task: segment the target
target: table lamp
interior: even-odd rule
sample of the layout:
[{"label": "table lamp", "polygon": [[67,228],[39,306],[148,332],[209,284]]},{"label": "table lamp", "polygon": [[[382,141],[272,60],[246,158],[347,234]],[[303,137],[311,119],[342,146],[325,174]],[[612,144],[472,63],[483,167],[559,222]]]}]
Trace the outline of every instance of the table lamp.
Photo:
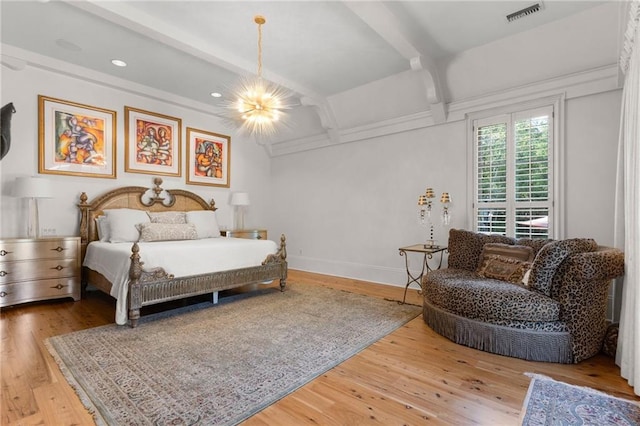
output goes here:
[{"label": "table lamp", "polygon": [[248,194],[245,192],[236,192],[232,194],[230,203],[235,209],[235,229],[241,230],[244,229],[244,218],[245,210],[246,206],[250,205]]},{"label": "table lamp", "polygon": [[38,199],[43,198],[52,198],[54,193],[52,184],[49,180],[37,177],[18,177],[16,179],[13,191],[14,196],[18,198],[29,198],[29,209],[27,229],[27,234],[28,238],[40,238],[40,233],[39,222]]}]

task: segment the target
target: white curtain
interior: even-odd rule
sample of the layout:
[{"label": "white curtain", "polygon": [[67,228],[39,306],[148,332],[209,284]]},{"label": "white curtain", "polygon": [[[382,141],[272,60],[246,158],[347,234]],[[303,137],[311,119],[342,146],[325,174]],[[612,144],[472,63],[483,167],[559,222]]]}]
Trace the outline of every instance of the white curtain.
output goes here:
[{"label": "white curtain", "polygon": [[622,295],[622,304],[616,361],[621,370],[621,375],[633,387],[636,394],[640,396],[640,26],[638,22],[640,15],[640,0],[633,0],[630,4],[629,21],[625,35],[620,64],[625,76],[622,105],[620,135],[618,153],[618,175],[616,193],[616,216],[615,225],[616,245],[625,251],[625,274]]}]

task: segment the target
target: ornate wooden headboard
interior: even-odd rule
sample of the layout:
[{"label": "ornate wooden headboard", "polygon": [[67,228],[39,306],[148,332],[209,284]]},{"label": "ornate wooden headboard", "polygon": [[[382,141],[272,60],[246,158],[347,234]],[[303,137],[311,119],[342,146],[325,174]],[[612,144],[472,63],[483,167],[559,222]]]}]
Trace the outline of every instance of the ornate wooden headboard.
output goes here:
[{"label": "ornate wooden headboard", "polygon": [[90,242],[98,240],[95,218],[103,214],[104,209],[128,208],[155,212],[170,211],[217,210],[213,198],[209,203],[196,194],[185,190],[177,189],[165,190],[161,188],[162,178],[155,178],[153,182],[155,186],[151,189],[137,186],[122,187],[108,192],[88,203],[88,196],[83,192],[80,196],[79,208],[81,213],[80,224],[80,231],[82,255],[82,260],[86,251],[86,247]]}]

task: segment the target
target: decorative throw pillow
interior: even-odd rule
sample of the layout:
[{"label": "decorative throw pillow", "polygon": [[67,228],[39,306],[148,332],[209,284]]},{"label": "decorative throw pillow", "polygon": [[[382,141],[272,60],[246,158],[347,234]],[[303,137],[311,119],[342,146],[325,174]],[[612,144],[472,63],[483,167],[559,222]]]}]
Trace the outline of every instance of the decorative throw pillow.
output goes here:
[{"label": "decorative throw pillow", "polygon": [[215,238],[220,237],[220,232],[216,217],[215,212],[210,210],[204,210],[200,211],[192,211],[186,212],[186,218],[187,222],[195,225],[197,232],[198,238],[202,239],[205,238]]},{"label": "decorative throw pillow", "polygon": [[524,275],[531,267],[531,262],[521,260],[514,258],[493,254],[489,254],[484,257],[483,262],[478,270],[478,274],[483,277],[495,279],[517,284],[522,283]]},{"label": "decorative throw pillow", "polygon": [[109,242],[110,240],[109,223],[107,217],[103,215],[95,217],[96,228],[98,236],[99,241],[104,242]]},{"label": "decorative throw pillow", "polygon": [[186,218],[186,212],[174,211],[170,211],[168,212],[147,212],[150,219],[151,223],[178,224],[183,224],[187,223]]},{"label": "decorative throw pillow", "polygon": [[569,256],[573,254],[587,252],[595,251],[598,246],[594,239],[581,239],[575,238],[550,242],[542,247],[536,256],[533,263],[529,280],[529,287],[547,296],[551,296],[551,289],[554,275],[562,262]]},{"label": "decorative throw pillow", "polygon": [[513,244],[513,239],[500,235],[488,235],[465,230],[451,229],[449,233],[448,248],[449,253],[448,264],[448,268],[462,269],[470,271],[476,271],[478,267],[481,253],[484,245],[487,243],[498,243]]},{"label": "decorative throw pillow", "polygon": [[529,262],[533,261],[534,257],[533,249],[530,247],[522,245],[512,245],[501,243],[486,243],[483,247],[480,257],[480,265],[482,264],[485,257],[489,255],[499,255],[505,257],[507,257]]},{"label": "decorative throw pillow", "polygon": [[191,224],[177,224],[155,223],[142,223],[138,225],[140,232],[140,241],[164,241],[187,240],[197,239],[198,236],[195,225]]},{"label": "decorative throw pillow", "polygon": [[145,211],[141,210],[121,208],[123,209],[109,209],[104,211],[109,223],[110,233],[109,242],[134,242],[139,240],[139,232],[136,226],[137,224],[150,222],[149,217]]}]

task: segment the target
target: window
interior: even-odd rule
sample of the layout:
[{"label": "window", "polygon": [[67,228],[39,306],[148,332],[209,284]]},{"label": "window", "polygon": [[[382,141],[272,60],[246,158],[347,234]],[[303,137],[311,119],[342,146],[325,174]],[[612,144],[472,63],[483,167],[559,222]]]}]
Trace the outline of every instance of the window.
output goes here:
[{"label": "window", "polygon": [[553,163],[553,155],[554,115],[552,106],[474,120],[473,124],[474,160],[474,201],[473,206],[474,228],[477,232],[500,234],[514,237],[547,238],[553,235],[554,202],[553,195],[554,182]]}]

